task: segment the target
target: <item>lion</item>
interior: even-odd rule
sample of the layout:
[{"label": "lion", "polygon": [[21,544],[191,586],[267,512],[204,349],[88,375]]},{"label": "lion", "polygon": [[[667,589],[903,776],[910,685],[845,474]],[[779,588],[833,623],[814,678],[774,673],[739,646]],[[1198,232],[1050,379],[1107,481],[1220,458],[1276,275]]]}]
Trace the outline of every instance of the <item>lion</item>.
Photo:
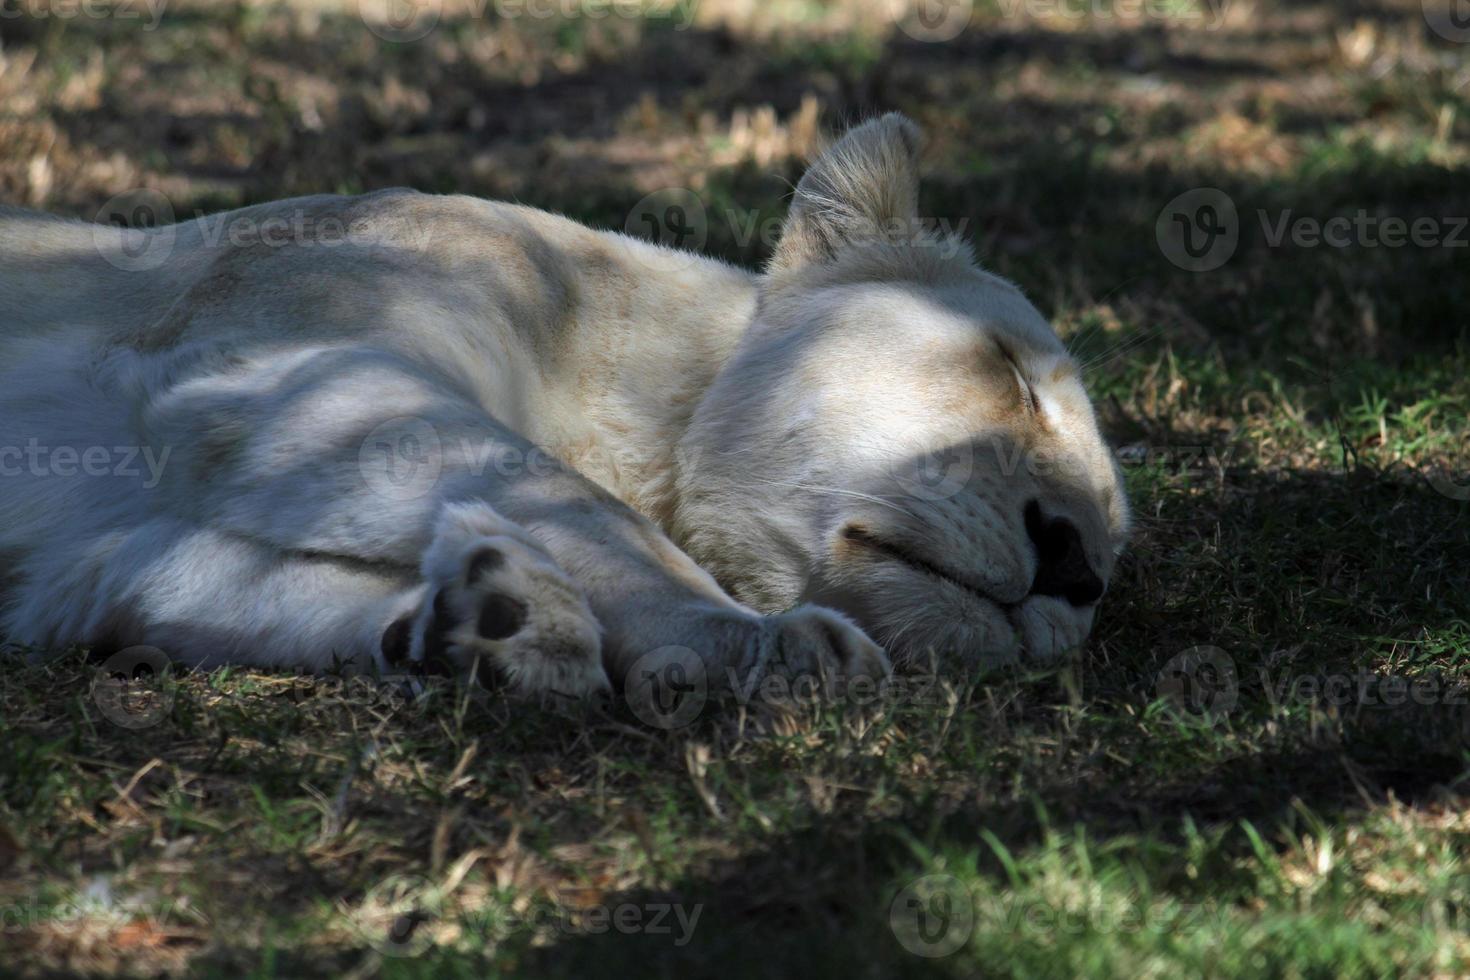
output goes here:
[{"label": "lion", "polygon": [[583,696],[624,682],[631,672],[690,657],[710,674],[749,679],[779,671],[831,678],[885,678],[896,664],[1050,659],[1084,641],[1127,534],[1128,503],[1073,357],[1020,289],[978,267],[968,246],[927,232],[918,215],[919,128],[893,113],[853,127],[811,164],[797,186],[769,265],[759,273],[518,205],[401,190],[293,199],[143,230],[4,209],[0,224],[0,637],[31,648],[155,646],[182,664],[447,673],[519,692]]}]

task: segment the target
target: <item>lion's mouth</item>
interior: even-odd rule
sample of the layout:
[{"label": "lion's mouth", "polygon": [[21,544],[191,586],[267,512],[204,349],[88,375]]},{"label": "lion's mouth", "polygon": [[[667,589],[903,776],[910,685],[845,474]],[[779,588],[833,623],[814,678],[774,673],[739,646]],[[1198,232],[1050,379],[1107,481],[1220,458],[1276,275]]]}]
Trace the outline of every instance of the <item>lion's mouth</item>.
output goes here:
[{"label": "lion's mouth", "polygon": [[1002,599],[982,586],[916,555],[901,546],[877,537],[860,525],[850,524],[843,529],[842,535],[845,540],[868,550],[888,560],[900,563],[928,577],[942,581],[999,607],[1008,613],[1018,608],[1020,603]]}]

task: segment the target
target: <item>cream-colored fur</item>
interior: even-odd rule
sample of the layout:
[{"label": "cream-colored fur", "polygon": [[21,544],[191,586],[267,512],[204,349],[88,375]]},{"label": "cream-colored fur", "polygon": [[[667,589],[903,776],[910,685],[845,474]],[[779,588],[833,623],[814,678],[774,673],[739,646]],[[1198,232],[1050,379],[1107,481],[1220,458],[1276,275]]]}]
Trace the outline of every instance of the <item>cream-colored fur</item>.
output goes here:
[{"label": "cream-colored fur", "polygon": [[[1127,523],[1124,496],[1073,364],[1049,327],[1016,289],[917,231],[916,128],[894,115],[857,127],[816,162],[800,185],[772,267],[762,276],[513,205],[400,191],[289,200],[141,232],[0,210],[0,634],[23,645],[153,644],[185,662],[390,668],[400,661],[490,665],[517,689],[582,693],[694,651],[708,670],[746,682],[769,670],[880,675],[894,656],[1049,656],[1083,640]],[[1070,580],[1090,572],[1097,588],[1066,598]]]}]

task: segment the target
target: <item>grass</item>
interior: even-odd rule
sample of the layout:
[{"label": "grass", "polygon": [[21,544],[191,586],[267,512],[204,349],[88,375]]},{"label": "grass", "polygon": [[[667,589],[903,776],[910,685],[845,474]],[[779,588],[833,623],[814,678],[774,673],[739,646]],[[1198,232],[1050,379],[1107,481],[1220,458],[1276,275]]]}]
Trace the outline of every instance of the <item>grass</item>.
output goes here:
[{"label": "grass", "polygon": [[[908,679],[875,703],[788,708],[723,703],[673,732],[647,725],[625,704],[531,707],[444,685],[420,693],[242,670],[167,677],[130,706],[153,724],[120,727],[84,650],[36,664],[9,653],[0,680],[0,925],[6,973],[221,976],[778,975],[842,976],[1459,975],[1470,973],[1470,588],[1466,482],[1470,373],[1466,248],[1274,245],[1268,232],[1283,216],[1453,219],[1470,214],[1470,50],[1434,35],[1412,1],[1234,3],[1216,28],[1101,8],[1081,20],[1046,5],[979,4],[969,30],[941,45],[883,27],[854,2],[759,5],[707,0],[685,31],[667,20],[476,18],[448,5],[440,29],[416,44],[384,43],[341,7],[179,3],[148,33],[126,20],[24,16],[0,20],[0,198],[87,217],[131,186],[162,189],[180,215],[299,193],[406,185],[520,199],[613,228],[652,190],[689,187],[706,207],[706,251],[755,266],[770,242],[740,230],[777,216],[818,130],[881,108],[907,110],[930,132],[924,213],[961,220],[987,265],[1022,284],[1090,365],[1088,381],[1124,466],[1140,525],[1085,650],[1047,669]],[[1240,215],[1238,248],[1219,269],[1191,274],[1168,261],[1154,230],[1165,203],[1196,186],[1223,189]]]}]

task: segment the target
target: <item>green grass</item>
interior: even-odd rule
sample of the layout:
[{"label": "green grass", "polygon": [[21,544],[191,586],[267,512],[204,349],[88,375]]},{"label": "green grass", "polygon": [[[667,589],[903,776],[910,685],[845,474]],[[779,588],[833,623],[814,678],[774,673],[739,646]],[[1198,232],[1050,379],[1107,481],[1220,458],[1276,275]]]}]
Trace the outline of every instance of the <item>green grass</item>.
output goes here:
[{"label": "green grass", "polygon": [[[1415,2],[1260,3],[1224,30],[1006,17],[1007,4],[978,4],[971,30],[947,45],[842,31],[850,3],[786,5],[751,24],[733,5],[708,0],[687,32],[656,19],[564,22],[447,17],[423,44],[381,43],[348,14],[195,3],[175,8],[146,36],[117,20],[0,19],[11,75],[1,74],[0,197],[85,216],[127,186],[163,187],[181,215],[292,194],[400,185],[514,198],[618,229],[641,196],[667,186],[691,187],[707,208],[707,251],[755,267],[770,247],[740,225],[779,217],[801,165],[803,102],[814,100],[828,126],[887,107],[909,111],[931,134],[923,213],[961,219],[984,262],[1028,291],[1073,346],[1123,466],[1139,524],[1086,648],[1047,668],[907,679],[877,704],[788,708],[722,703],[673,733],[645,726],[624,703],[534,707],[448,686],[406,692],[237,669],[173,677],[134,709],[163,706],[156,723],[133,731],[108,721],[85,650],[37,662],[0,654],[0,972],[28,975],[367,976],[1224,976],[1463,975],[1470,971],[1470,503],[1442,491],[1470,465],[1470,249],[1272,246],[1256,215],[1452,217],[1470,214],[1470,93],[1460,48],[1428,33]],[[1166,201],[1201,185],[1226,191],[1243,217],[1238,250],[1219,270],[1191,274],[1169,263],[1153,232]],[[1369,31],[1369,55],[1354,54],[1351,31]]]}]

